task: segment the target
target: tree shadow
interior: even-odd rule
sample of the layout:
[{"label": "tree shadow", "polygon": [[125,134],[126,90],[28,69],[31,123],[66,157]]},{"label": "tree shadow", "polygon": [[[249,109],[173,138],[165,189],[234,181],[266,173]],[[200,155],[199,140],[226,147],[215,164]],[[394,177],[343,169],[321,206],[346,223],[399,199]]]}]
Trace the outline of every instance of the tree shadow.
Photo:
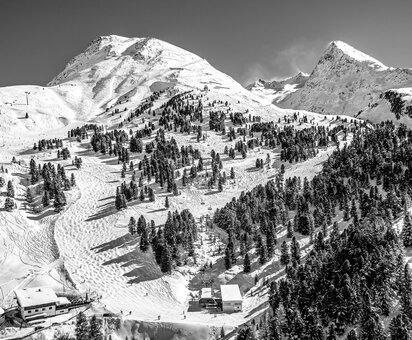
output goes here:
[{"label": "tree shadow", "polygon": [[206,196],[217,194],[219,193],[219,190],[214,190],[216,191],[211,191],[203,194]]},{"label": "tree shadow", "polygon": [[166,211],[170,209],[166,208],[160,208],[158,209],[149,211],[150,215],[152,213],[162,212],[160,211]]},{"label": "tree shadow", "polygon": [[257,172],[261,169],[254,167],[250,167],[245,170],[248,172]]},{"label": "tree shadow", "polygon": [[37,221],[49,216],[59,214],[56,212],[52,209],[49,209],[45,211],[40,215],[35,215],[34,211],[29,213],[34,215],[36,216],[29,216],[27,217],[28,219]]},{"label": "tree shadow", "polygon": [[128,234],[126,234],[118,238],[93,248],[92,249],[99,253],[117,248],[132,247],[135,249],[105,262],[101,265],[107,266],[117,264],[123,267],[133,267],[130,271],[123,274],[126,277],[131,279],[127,282],[131,284],[154,280],[164,276],[157,264],[151,251],[143,252],[138,249],[137,244],[139,239]]},{"label": "tree shadow", "polygon": [[104,252],[115,248],[119,248],[127,246],[133,246],[137,244],[138,240],[138,238],[134,237],[128,233],[126,233],[126,234],[118,238],[94,247],[90,250],[94,250],[98,253]]}]

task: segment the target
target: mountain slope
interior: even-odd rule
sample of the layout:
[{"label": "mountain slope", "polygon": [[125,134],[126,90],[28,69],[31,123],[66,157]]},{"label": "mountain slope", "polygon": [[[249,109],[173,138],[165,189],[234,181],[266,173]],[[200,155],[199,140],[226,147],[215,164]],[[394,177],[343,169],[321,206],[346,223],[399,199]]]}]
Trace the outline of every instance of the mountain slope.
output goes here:
[{"label": "mountain slope", "polygon": [[245,87],[250,91],[255,94],[264,98],[268,98],[272,102],[276,104],[286,98],[292,93],[303,87],[307,80],[309,75],[299,72],[298,74],[292,77],[281,80],[276,80],[268,82],[264,80],[260,79]]},{"label": "mountain slope", "polygon": [[365,109],[378,98],[383,91],[393,88],[407,87],[412,85],[412,69],[407,69],[387,67],[375,59],[340,41],[335,41],[330,43],[317,65],[302,88],[292,94],[280,103],[280,107],[287,107],[297,109],[304,109],[327,114],[342,114],[356,116],[360,111]]},{"label": "mountain slope", "polygon": [[[92,41],[85,51],[72,59],[61,73],[50,82],[47,87],[25,86],[15,86],[0,89],[0,126],[4,132],[21,130],[38,132],[80,122],[91,121],[106,123],[99,117],[102,112],[120,102],[128,103],[123,109],[128,110],[139,105],[142,100],[156,91],[173,88],[182,91],[207,88],[209,92],[230,96],[235,99],[245,101],[253,105],[264,103],[261,98],[250,93],[230,77],[214,68],[205,60],[194,54],[160,40],[152,38],[127,38],[113,35],[98,38]],[[29,92],[29,105],[26,105],[25,92]],[[22,119],[27,112],[30,120]]]}]

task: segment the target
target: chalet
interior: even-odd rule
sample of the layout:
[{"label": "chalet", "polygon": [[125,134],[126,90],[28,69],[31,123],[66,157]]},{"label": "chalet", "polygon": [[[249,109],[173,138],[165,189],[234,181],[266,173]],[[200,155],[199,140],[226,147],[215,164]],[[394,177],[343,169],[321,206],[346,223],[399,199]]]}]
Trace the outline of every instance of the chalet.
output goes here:
[{"label": "chalet", "polygon": [[64,297],[58,297],[52,289],[48,287],[39,287],[33,288],[19,289],[15,291],[18,306],[21,316],[25,321],[29,321],[33,319],[49,317],[66,313],[69,311],[70,301]]},{"label": "chalet", "polygon": [[231,312],[242,311],[242,298],[240,290],[238,285],[236,284],[232,284],[228,285],[221,285],[222,310],[224,312]]}]

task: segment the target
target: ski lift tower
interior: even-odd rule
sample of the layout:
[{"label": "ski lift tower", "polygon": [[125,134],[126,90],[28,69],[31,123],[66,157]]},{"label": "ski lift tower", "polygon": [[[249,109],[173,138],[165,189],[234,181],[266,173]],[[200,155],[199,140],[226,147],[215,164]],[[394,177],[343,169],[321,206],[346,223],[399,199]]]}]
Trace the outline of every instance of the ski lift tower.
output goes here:
[{"label": "ski lift tower", "polygon": [[29,104],[28,95],[31,93],[27,91],[25,91],[26,97],[26,103],[27,107]]}]

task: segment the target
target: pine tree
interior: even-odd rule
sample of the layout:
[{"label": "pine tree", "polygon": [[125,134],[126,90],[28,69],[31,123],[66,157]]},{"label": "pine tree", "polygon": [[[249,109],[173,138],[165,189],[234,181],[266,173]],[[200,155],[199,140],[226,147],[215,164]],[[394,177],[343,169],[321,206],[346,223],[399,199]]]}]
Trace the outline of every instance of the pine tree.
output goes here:
[{"label": "pine tree", "polygon": [[66,204],[66,198],[63,191],[61,189],[59,185],[56,185],[56,190],[54,198],[54,208],[56,212],[59,212],[63,210],[63,208]]},{"label": "pine tree", "polygon": [[247,252],[244,258],[243,269],[243,271],[246,273],[250,273],[251,271],[251,263],[250,258],[248,253]]},{"label": "pine tree", "polygon": [[256,340],[255,334],[253,330],[247,325],[248,326],[244,326],[239,329],[236,338],[236,340]]},{"label": "pine tree", "polygon": [[144,228],[141,234],[140,243],[140,250],[144,252],[146,252],[149,248],[149,240],[147,228]]},{"label": "pine tree", "polygon": [[288,243],[287,245],[286,241],[283,241],[282,246],[281,244],[281,248],[280,263],[283,265],[288,265],[290,261],[289,248]]},{"label": "pine tree", "polygon": [[356,332],[353,328],[348,334],[346,338],[346,340],[358,340],[358,337]]},{"label": "pine tree", "polygon": [[266,246],[261,235],[259,233],[258,237],[257,248],[257,252],[259,256],[259,260],[260,264],[264,264],[267,260],[267,251]]},{"label": "pine tree", "polygon": [[218,191],[221,192],[223,191],[223,181],[222,177],[219,177],[218,182]]},{"label": "pine tree", "polygon": [[169,209],[170,205],[169,206],[169,201],[168,196],[166,196],[165,201],[165,208],[168,209]]},{"label": "pine tree", "polygon": [[137,222],[137,226],[136,230],[137,234],[141,235],[147,228],[147,224],[145,219],[143,215],[141,215],[138,220]]},{"label": "pine tree", "polygon": [[391,321],[389,327],[389,331],[391,340],[410,340],[412,339],[412,335],[410,329],[410,322],[405,315],[401,313],[394,317]]},{"label": "pine tree", "polygon": [[116,190],[115,206],[117,210],[120,210],[126,208],[126,200],[124,194],[120,192],[120,190],[118,186]]},{"label": "pine tree", "polygon": [[136,232],[137,227],[136,225],[136,221],[134,217],[132,215],[129,220],[128,226],[128,230],[131,235],[134,235]]},{"label": "pine tree", "polygon": [[170,273],[172,268],[172,263],[171,254],[169,248],[169,246],[165,245],[163,248],[161,258],[161,271],[164,273]]},{"label": "pine tree", "polygon": [[76,184],[75,176],[73,172],[71,175],[70,183],[73,188]]},{"label": "pine tree", "polygon": [[405,215],[402,236],[403,243],[405,247],[409,247],[412,246],[412,225],[411,216],[409,212],[408,211]]},{"label": "pine tree", "polygon": [[288,238],[292,238],[293,236],[293,228],[292,223],[293,222],[289,221],[287,227],[287,233],[286,237]]},{"label": "pine tree", "polygon": [[7,197],[5,200],[4,207],[7,212],[9,212],[13,210],[15,205],[14,201],[11,197]]},{"label": "pine tree", "polygon": [[7,184],[7,196],[13,198],[15,197],[15,193],[13,184],[11,180],[9,180]]},{"label": "pine tree", "polygon": [[232,266],[232,262],[230,248],[228,247],[226,247],[225,254],[224,263],[225,261],[225,266],[226,270],[230,269]]},{"label": "pine tree", "polygon": [[77,315],[76,320],[75,332],[76,340],[89,340],[89,329],[87,320],[85,315],[82,311]]},{"label": "pine tree", "polygon": [[328,330],[328,334],[327,335],[326,340],[335,340],[337,339],[336,335],[334,322],[333,324],[332,322],[329,326]]},{"label": "pine tree", "polygon": [[384,332],[379,316],[376,312],[372,310],[370,306],[366,305],[364,308],[363,315],[361,322],[360,336],[360,340],[385,340],[385,336]]},{"label": "pine tree", "polygon": [[235,168],[231,167],[230,172],[230,177],[231,179],[235,179],[235,174],[234,169]]},{"label": "pine tree", "polygon": [[298,263],[300,263],[300,246],[298,241],[297,241],[295,236],[293,236],[291,244],[291,258],[292,262],[295,261]]},{"label": "pine tree", "polygon": [[89,333],[89,339],[92,340],[103,340],[102,325],[102,320],[98,319],[97,319],[96,315],[93,315],[90,320]]},{"label": "pine tree", "polygon": [[48,207],[50,204],[50,196],[48,191],[45,191],[43,196],[42,201],[43,207]]},{"label": "pine tree", "polygon": [[142,201],[143,202],[145,198],[144,190],[142,189],[140,192],[139,198],[141,202]]},{"label": "pine tree", "polygon": [[28,186],[26,194],[26,199],[28,203],[33,203],[33,196],[30,188]]}]

